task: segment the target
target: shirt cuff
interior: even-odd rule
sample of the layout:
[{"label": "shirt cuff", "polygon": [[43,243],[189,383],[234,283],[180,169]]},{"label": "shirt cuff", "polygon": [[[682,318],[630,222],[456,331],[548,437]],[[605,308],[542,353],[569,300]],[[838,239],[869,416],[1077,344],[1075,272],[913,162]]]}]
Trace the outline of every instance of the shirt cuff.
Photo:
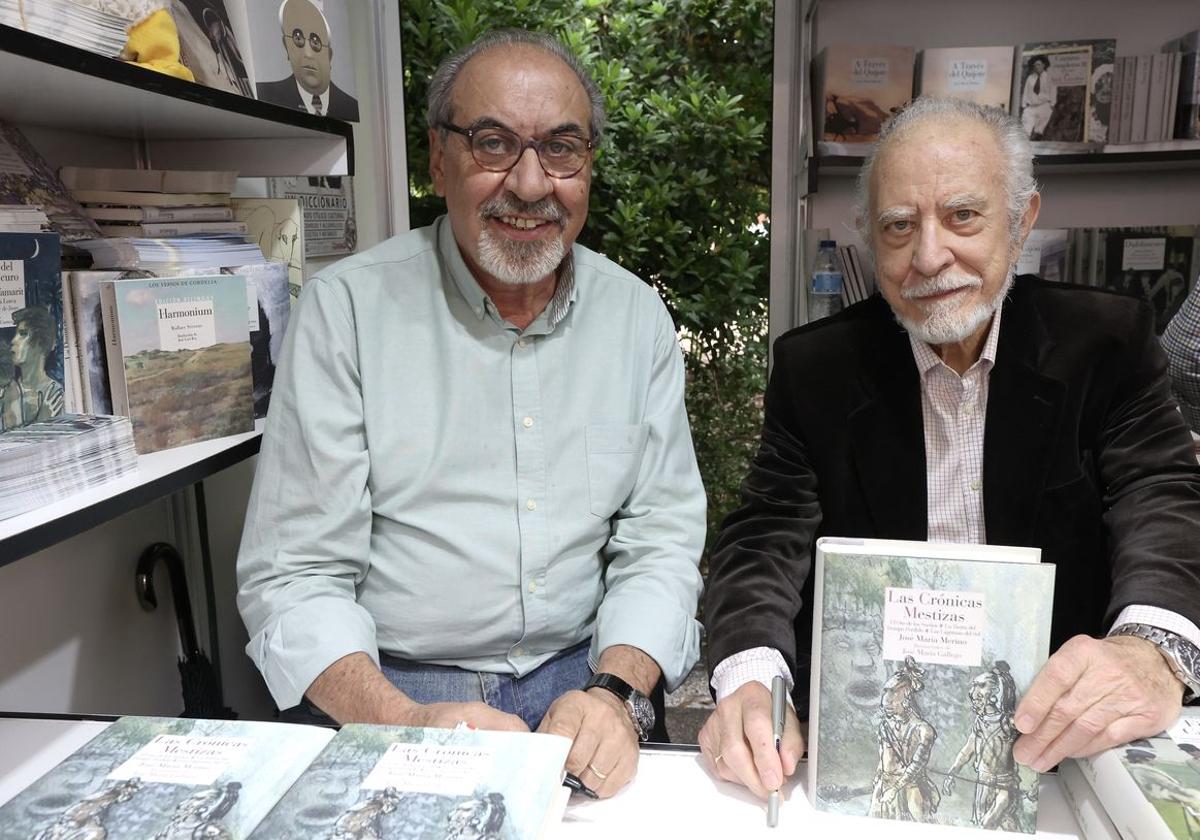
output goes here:
[{"label": "shirt cuff", "polygon": [[770,692],[774,676],[782,676],[787,686],[789,703],[793,686],[793,680],[782,655],[778,650],[768,647],[757,647],[738,652],[722,660],[713,671],[711,682],[718,704],[747,682],[758,681]]},{"label": "shirt cuff", "polygon": [[640,649],[659,665],[668,693],[678,687],[698,660],[701,626],[695,618],[677,607],[665,605],[662,599],[642,594],[623,594],[618,598],[611,594],[600,605],[589,652],[589,663],[595,670],[601,654],[606,648],[616,645],[627,645]]},{"label": "shirt cuff", "polygon": [[1141,623],[1177,634],[1200,648],[1200,628],[1186,617],[1172,611],[1147,605],[1134,604],[1126,607],[1121,611],[1109,631],[1109,635],[1117,628],[1125,624]]}]

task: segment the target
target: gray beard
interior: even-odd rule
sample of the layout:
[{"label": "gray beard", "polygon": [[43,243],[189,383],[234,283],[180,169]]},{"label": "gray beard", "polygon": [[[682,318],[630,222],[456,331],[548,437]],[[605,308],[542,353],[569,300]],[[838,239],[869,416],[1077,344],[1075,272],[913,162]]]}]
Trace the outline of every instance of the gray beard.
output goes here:
[{"label": "gray beard", "polygon": [[480,267],[499,282],[512,285],[527,285],[539,282],[556,271],[567,254],[561,234],[548,241],[514,241],[495,235],[486,228],[480,233],[478,241],[478,252]]},{"label": "gray beard", "polygon": [[905,317],[893,310],[896,320],[913,336],[930,345],[939,345],[960,342],[970,337],[976,330],[990,319],[1002,303],[1011,288],[1015,274],[1015,266],[1010,266],[1005,282],[991,300],[983,301],[964,311],[957,307],[937,307],[922,320],[916,320]]}]

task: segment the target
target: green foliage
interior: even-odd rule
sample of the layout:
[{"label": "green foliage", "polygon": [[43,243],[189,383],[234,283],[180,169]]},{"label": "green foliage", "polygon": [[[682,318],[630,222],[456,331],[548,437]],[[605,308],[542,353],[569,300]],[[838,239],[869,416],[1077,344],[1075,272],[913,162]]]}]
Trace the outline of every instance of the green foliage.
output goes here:
[{"label": "green foliage", "polygon": [[769,0],[489,0],[411,0],[402,5],[411,220],[414,227],[430,223],[444,209],[429,183],[427,128],[423,119],[428,81],[439,60],[492,27],[515,26],[549,32],[561,38],[586,63],[605,96],[609,122],[596,160],[588,221],[579,241],[611,258],[659,289],[678,325],[688,373],[688,406],[697,453],[708,494],[710,539],[721,518],[737,503],[737,488],[758,439],[766,362],[770,148],[768,127],[771,97],[773,3]]}]

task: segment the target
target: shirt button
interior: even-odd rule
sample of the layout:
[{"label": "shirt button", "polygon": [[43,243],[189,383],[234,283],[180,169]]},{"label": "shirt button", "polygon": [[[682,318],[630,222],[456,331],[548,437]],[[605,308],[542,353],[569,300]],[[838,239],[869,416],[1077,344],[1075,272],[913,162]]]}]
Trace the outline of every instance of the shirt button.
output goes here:
[{"label": "shirt button", "polygon": [[537,505],[535,500],[531,498],[527,500],[526,505],[527,510],[532,511],[536,510]]},{"label": "shirt button", "polygon": [[977,491],[981,488],[981,483],[979,479],[975,479],[970,482],[970,489],[973,491]]},{"label": "shirt button", "polygon": [[513,649],[513,655],[517,657],[524,656],[525,652],[522,647],[519,646]]},{"label": "shirt button", "polygon": [[519,338],[516,343],[520,348],[524,348],[528,345],[528,340],[524,338]]},{"label": "shirt button", "polygon": [[962,410],[965,415],[969,416],[973,415],[974,411],[974,406],[971,404],[964,405]]},{"label": "shirt button", "polygon": [[523,419],[522,423],[525,428],[529,428],[534,425],[534,421],[532,417],[527,416]]},{"label": "shirt button", "polygon": [[537,590],[537,586],[536,582],[532,581],[528,585],[528,591],[531,593],[535,593]]}]

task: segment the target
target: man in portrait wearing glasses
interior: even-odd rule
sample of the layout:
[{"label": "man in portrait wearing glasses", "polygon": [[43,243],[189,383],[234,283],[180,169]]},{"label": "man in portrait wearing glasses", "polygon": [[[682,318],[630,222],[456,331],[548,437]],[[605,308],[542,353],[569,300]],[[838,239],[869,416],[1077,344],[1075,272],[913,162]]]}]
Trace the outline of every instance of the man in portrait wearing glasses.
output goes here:
[{"label": "man in portrait wearing glasses", "polygon": [[258,83],[257,87],[258,99],[305,111],[312,114],[350,121],[359,121],[358,101],[331,81],[333,48],[328,20],[315,0],[282,0],[278,14],[282,35],[281,40],[294,74],[278,81]]},{"label": "man in portrait wearing glasses", "polygon": [[431,177],[448,215],[328,268],[306,283],[286,337],[239,558],[239,605],[250,634],[248,649],[280,707],[315,708],[340,721],[549,730],[575,739],[566,768],[603,797],[617,791],[636,770],[639,739],[665,739],[661,710],[647,696],[680,683],[698,657],[698,562],[705,531],[705,502],[683,404],[684,370],[672,320],[650,285],[575,242],[587,215],[593,156],[605,120],[601,95],[572,54],[553,38],[520,30],[491,32],[443,62],[430,81],[428,109]]}]

